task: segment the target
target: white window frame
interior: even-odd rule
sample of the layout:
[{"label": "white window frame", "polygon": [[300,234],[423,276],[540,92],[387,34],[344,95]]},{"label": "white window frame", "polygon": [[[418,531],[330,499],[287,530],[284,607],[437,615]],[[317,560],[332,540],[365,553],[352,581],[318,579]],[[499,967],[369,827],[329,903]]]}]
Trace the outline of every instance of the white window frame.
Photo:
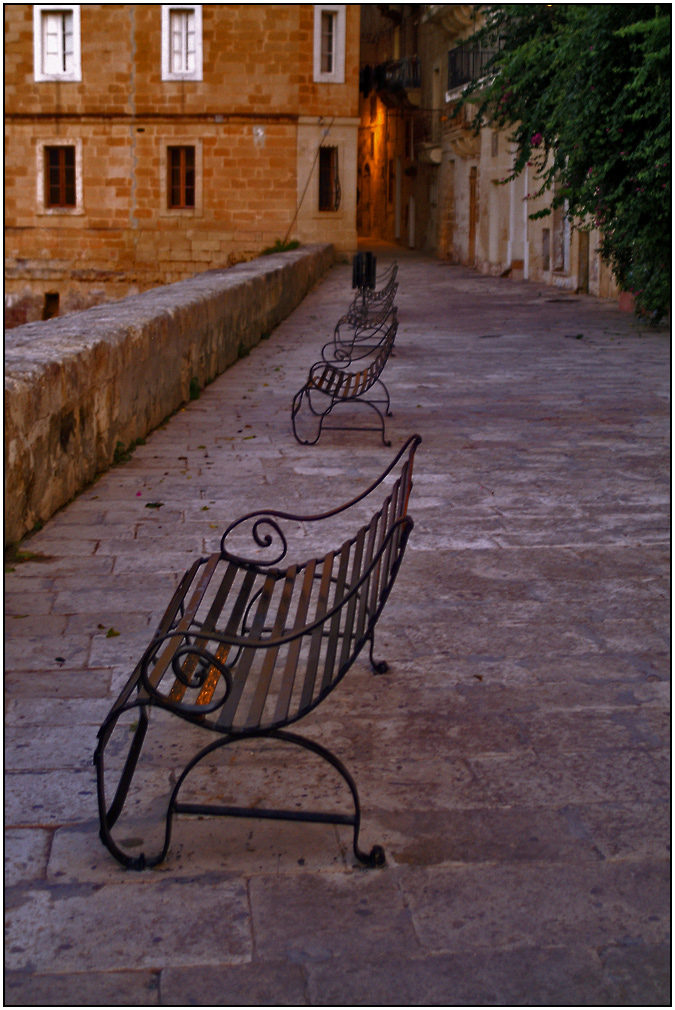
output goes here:
[{"label": "white window frame", "polygon": [[[52,137],[36,140],[36,205],[38,215],[55,215],[80,216],[85,214],[83,198],[83,143],[81,138]],[[75,207],[47,206],[45,199],[45,148],[58,146],[75,147],[75,167],[76,203]]]},{"label": "white window frame", "polygon": [[[161,76],[163,81],[203,81],[202,10],[202,5],[169,4],[161,6]],[[171,12],[184,12],[188,14],[192,13],[194,20],[195,42],[194,60],[195,64],[193,70],[174,71],[171,67]]]},{"label": "white window frame", "polygon": [[[43,5],[33,5],[33,37],[34,59],[34,78],[35,82],[60,81],[78,82],[82,80],[81,58],[80,21],[80,5],[47,4]],[[73,43],[72,66],[67,70],[47,73],[43,70],[45,54],[44,49],[43,26],[46,17],[49,13],[59,13],[72,16]]]},{"label": "white window frame", "polygon": [[[323,83],[345,83],[346,15],[346,4],[324,4],[314,6],[314,82]],[[331,14],[335,17],[333,61],[333,68],[331,72],[322,72],[322,16],[325,12]]]}]

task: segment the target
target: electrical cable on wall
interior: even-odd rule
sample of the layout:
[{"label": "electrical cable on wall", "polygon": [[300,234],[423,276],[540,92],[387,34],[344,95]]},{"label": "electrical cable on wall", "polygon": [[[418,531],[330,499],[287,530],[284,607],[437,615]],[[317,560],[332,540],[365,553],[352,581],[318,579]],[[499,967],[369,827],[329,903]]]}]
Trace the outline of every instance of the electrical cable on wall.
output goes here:
[{"label": "electrical cable on wall", "polygon": [[328,135],[335,121],[335,115],[329,125],[323,132],[322,140],[318,145],[313,163],[301,197],[296,209],[295,213],[284,238],[284,245],[287,242],[291,231],[294,225],[303,202],[317,162],[323,142]]}]

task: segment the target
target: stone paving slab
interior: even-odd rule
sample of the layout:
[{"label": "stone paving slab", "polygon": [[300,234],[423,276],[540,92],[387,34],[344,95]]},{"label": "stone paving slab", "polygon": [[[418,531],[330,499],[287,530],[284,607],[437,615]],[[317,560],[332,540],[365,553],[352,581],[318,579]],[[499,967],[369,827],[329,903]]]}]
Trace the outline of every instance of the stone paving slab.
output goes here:
[{"label": "stone paving slab", "polygon": [[[399,334],[385,377],[392,399],[388,450],[371,433],[329,431],[311,448],[293,440],[289,404],[350,300],[351,266],[339,264],[272,335],[151,434],[126,463],[110,470],[21,545],[34,556],[6,573],[5,667],[6,1005],[356,1005],[670,1005],[669,894],[670,344],[666,331],[642,328],[613,304],[496,278],[383,246],[377,249],[380,266],[399,258]],[[363,808],[362,845],[384,844],[388,865],[377,872],[355,867],[348,827],[177,818],[168,859],[141,875],[123,870],[99,843],[92,755],[97,727],[145,647],[179,577],[198,555],[216,549],[223,529],[241,513],[265,506],[305,512],[325,510],[367,486],[414,431],[422,433],[410,510],[416,522],[400,577],[378,627],[375,652],[391,663],[388,676],[374,678],[360,659],[336,692],[305,721],[304,732],[342,757],[358,783]],[[275,803],[341,804],[340,788],[309,754],[291,762],[276,745],[252,745],[205,762],[188,782],[195,799],[272,797]],[[128,817],[130,839],[154,837],[164,800],[200,730],[154,722]],[[318,547],[306,529],[294,545],[305,556]]]}]

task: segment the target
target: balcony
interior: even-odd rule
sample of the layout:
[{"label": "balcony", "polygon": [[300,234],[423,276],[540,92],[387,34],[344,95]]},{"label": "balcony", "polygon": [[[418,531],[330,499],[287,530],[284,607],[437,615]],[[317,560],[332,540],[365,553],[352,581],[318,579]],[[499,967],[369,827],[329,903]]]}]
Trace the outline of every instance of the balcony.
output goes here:
[{"label": "balcony", "polygon": [[461,45],[448,52],[448,91],[452,91],[472,81],[479,79],[483,74],[488,63],[498,50],[480,48],[473,46]]},{"label": "balcony", "polygon": [[421,75],[420,61],[417,55],[400,60],[384,62],[372,67],[368,66],[362,67],[360,87],[363,94],[367,94],[372,87],[376,88],[380,97],[385,104],[397,105],[419,105],[420,99]]},{"label": "balcony", "polygon": [[394,87],[401,87],[407,90],[420,88],[421,82],[420,62],[418,57],[414,56],[405,59],[391,62],[382,65],[385,69],[385,78],[389,86]]}]

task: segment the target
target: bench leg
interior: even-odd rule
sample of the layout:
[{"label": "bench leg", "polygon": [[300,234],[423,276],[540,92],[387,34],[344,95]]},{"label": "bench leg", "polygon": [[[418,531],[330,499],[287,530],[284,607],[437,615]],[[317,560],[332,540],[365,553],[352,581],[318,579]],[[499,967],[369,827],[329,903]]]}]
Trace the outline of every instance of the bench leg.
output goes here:
[{"label": "bench leg", "polygon": [[[300,444],[313,445],[317,443],[323,430],[339,430],[377,431],[381,433],[382,443],[386,446],[390,446],[391,442],[385,438],[385,416],[391,416],[389,392],[383,382],[379,379],[375,381],[383,388],[386,399],[373,401],[365,397],[332,398],[330,404],[321,412],[312,404],[310,388],[306,387],[297,392],[292,402],[291,417],[294,437]],[[363,404],[374,410],[380,420],[380,428],[353,425],[330,425],[324,423],[336,406],[347,403]],[[319,419],[318,431],[315,438],[311,439],[302,438],[297,430],[296,419],[305,398],[310,412]],[[384,407],[384,414],[376,404],[382,403]]]},{"label": "bench leg", "polygon": [[371,635],[369,649],[369,657],[372,669],[374,674],[381,675],[386,673],[389,671],[389,667],[386,661],[379,661],[374,658],[374,635]]},{"label": "bench leg", "polygon": [[312,440],[302,438],[298,432],[296,426],[296,418],[302,406],[303,399],[306,397],[309,408],[311,413],[318,416],[312,405],[308,387],[303,387],[294,397],[292,404],[291,415],[293,433],[295,438],[300,444],[309,445],[315,444],[319,439],[321,432],[321,427],[319,426],[316,437]]},{"label": "bench leg", "polygon": [[[342,399],[333,399],[330,405],[324,412],[321,418],[319,429],[319,434],[324,430],[349,431],[367,431],[380,432],[383,445],[387,446],[391,446],[391,442],[385,438],[385,421],[384,416],[376,404],[381,401],[373,401],[363,397],[353,397]],[[354,404],[367,406],[373,410],[378,416],[380,420],[380,427],[354,425],[331,425],[323,423],[330,416],[335,407],[339,406],[342,404]]]},{"label": "bench leg", "polygon": [[381,378],[375,380],[374,386],[376,383],[383,388],[386,398],[385,416],[392,416],[390,406],[390,395],[386,386]]},{"label": "bench leg", "polygon": [[[342,824],[354,827],[353,848],[355,858],[369,868],[384,866],[386,859],[382,846],[376,845],[367,854],[358,845],[361,815],[360,802],[355,782],[341,761],[327,749],[313,741],[285,730],[271,730],[263,732],[257,732],[229,735],[212,742],[195,756],[184,769],[175,787],[170,800],[168,818],[169,824],[174,813],[207,816],[241,817],[255,819],[270,819],[309,822]],[[178,802],[178,794],[187,777],[197,764],[218,748],[243,740],[264,739],[276,739],[305,748],[323,758],[339,773],[350,789],[355,809],[354,815],[317,811],[304,811],[281,809],[270,809],[206,804],[182,803]]]},{"label": "bench leg", "polygon": [[[137,856],[130,856],[122,850],[113,839],[111,832],[123,809],[140,756],[149,722],[146,704],[135,703],[124,706],[110,714],[99,731],[99,741],[94,754],[94,762],[97,772],[97,791],[101,840],[115,858],[128,869],[140,870],[154,866],[163,861],[169,848],[171,829],[171,818],[167,816],[164,844],[161,852],[158,856],[149,858],[143,853]],[[108,807],[105,786],[105,769],[104,754],[107,744],[120,717],[125,713],[134,710],[138,711],[138,723],[134,731],[132,741],[112,801]]]}]

